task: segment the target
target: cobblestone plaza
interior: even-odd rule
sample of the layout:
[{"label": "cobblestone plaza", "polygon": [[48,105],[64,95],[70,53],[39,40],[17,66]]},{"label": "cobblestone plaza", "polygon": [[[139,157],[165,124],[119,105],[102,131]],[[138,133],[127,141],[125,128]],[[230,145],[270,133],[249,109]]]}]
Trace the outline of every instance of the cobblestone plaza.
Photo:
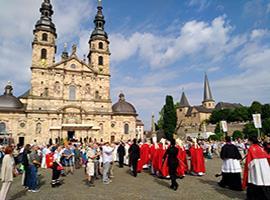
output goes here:
[{"label": "cobblestone plaza", "polygon": [[101,180],[96,180],[95,187],[87,187],[84,180],[85,176],[83,170],[77,170],[74,175],[70,175],[63,178],[64,184],[58,188],[51,188],[50,182],[51,180],[51,170],[41,170],[40,183],[40,192],[36,193],[27,192],[20,184],[21,177],[16,178],[11,188],[8,199],[13,200],[63,200],[87,200],[91,199],[102,200],[122,200],[126,199],[133,200],[156,200],[163,199],[172,200],[176,199],[189,200],[218,200],[241,199],[245,199],[245,192],[237,192],[221,188],[217,184],[219,179],[215,178],[215,174],[220,172],[221,160],[215,158],[212,160],[206,160],[206,167],[207,171],[205,176],[201,177],[187,176],[182,180],[178,179],[179,188],[176,192],[168,188],[170,180],[161,179],[151,176],[146,172],[140,173],[136,179],[129,174],[128,167],[119,170],[116,162],[114,170],[115,177],[112,183],[108,185],[102,184]]}]

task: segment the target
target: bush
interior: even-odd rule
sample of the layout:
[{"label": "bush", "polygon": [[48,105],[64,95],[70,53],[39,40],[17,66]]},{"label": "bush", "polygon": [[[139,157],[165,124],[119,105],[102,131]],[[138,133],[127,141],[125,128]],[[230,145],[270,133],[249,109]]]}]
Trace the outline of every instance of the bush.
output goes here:
[{"label": "bush", "polygon": [[221,133],[217,133],[214,135],[209,136],[209,138],[208,139],[216,141],[221,141],[223,138],[223,134]]},{"label": "bush", "polygon": [[249,123],[247,124],[246,124],[243,130],[244,137],[247,138],[251,136],[257,136],[258,132],[256,128],[255,128],[253,123]]},{"label": "bush", "polygon": [[243,133],[241,131],[237,130],[235,131],[234,131],[232,136],[233,140],[239,139],[237,138],[243,139]]}]

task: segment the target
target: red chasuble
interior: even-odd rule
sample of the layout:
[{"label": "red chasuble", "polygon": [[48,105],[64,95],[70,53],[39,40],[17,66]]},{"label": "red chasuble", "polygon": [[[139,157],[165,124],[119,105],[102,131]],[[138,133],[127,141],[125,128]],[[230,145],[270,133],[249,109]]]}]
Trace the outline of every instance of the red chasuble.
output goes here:
[{"label": "red chasuble", "polygon": [[159,147],[157,151],[158,153],[158,158],[157,156],[158,162],[158,169],[161,173],[162,169],[162,160],[164,155],[166,151],[165,147],[163,150],[163,145],[161,144],[159,144]]},{"label": "red chasuble", "polygon": [[264,158],[268,159],[269,164],[270,164],[269,159],[270,159],[270,155],[268,155],[266,151],[260,146],[258,144],[254,144],[249,147],[246,159],[244,170],[243,179],[243,183],[242,185],[244,190],[246,188],[248,181],[248,177],[249,165],[250,165],[254,164],[254,160],[258,159],[262,159]]},{"label": "red chasuble", "polygon": [[205,165],[203,153],[203,149],[200,147],[198,145],[196,149],[194,145],[193,145],[190,147],[191,161],[190,171],[196,173],[196,174],[200,172],[205,173]]},{"label": "red chasuble", "polygon": [[184,176],[186,171],[188,170],[188,166],[187,161],[186,152],[184,148],[177,145],[176,147],[178,148],[178,156],[177,156],[179,161],[179,165],[177,169],[177,175],[180,176]]},{"label": "red chasuble", "polygon": [[142,171],[144,165],[149,163],[150,152],[149,145],[147,144],[143,144],[142,146],[141,144],[140,151],[140,159],[138,160],[138,164],[137,171],[140,172]]},{"label": "red chasuble", "polygon": [[168,157],[167,157],[164,162],[162,166],[160,171],[162,176],[162,177],[166,177],[169,176],[168,161]]},{"label": "red chasuble", "polygon": [[139,172],[139,174],[142,170],[143,166],[141,158],[138,160],[137,167],[137,172]]},{"label": "red chasuble", "polygon": [[148,144],[143,144],[141,147],[140,152],[140,156],[142,161],[142,165],[144,165],[149,164],[150,156],[150,149]]},{"label": "red chasuble", "polygon": [[51,168],[53,165],[53,158],[54,160],[53,156],[54,158],[54,153],[48,153],[50,154],[46,154],[46,164],[47,168]]},{"label": "red chasuble", "polygon": [[151,154],[152,164],[154,171],[158,171],[158,148],[157,150],[154,144],[151,146]]}]

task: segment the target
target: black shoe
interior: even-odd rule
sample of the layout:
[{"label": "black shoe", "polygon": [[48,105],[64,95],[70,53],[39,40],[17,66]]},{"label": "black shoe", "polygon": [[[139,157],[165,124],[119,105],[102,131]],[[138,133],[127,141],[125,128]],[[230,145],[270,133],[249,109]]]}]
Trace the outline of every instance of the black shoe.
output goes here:
[{"label": "black shoe", "polygon": [[61,182],[57,182],[55,185],[58,187],[62,185],[62,183]]},{"label": "black shoe", "polygon": [[178,189],[178,185],[176,185],[176,187],[175,185],[173,189],[176,191]]},{"label": "black shoe", "polygon": [[173,189],[175,187],[172,185],[170,185],[170,188]]},{"label": "black shoe", "polygon": [[218,182],[218,185],[223,188],[227,187],[225,186],[227,185],[221,184],[223,183]]}]

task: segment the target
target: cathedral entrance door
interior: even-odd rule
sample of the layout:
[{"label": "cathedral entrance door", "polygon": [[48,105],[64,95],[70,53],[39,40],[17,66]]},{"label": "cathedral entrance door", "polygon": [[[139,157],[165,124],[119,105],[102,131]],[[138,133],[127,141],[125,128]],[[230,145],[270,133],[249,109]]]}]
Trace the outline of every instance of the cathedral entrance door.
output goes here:
[{"label": "cathedral entrance door", "polygon": [[71,140],[74,139],[75,135],[75,131],[69,131],[67,132],[68,140],[69,141]]},{"label": "cathedral entrance door", "polygon": [[19,146],[23,147],[24,145],[24,137],[19,137]]}]

